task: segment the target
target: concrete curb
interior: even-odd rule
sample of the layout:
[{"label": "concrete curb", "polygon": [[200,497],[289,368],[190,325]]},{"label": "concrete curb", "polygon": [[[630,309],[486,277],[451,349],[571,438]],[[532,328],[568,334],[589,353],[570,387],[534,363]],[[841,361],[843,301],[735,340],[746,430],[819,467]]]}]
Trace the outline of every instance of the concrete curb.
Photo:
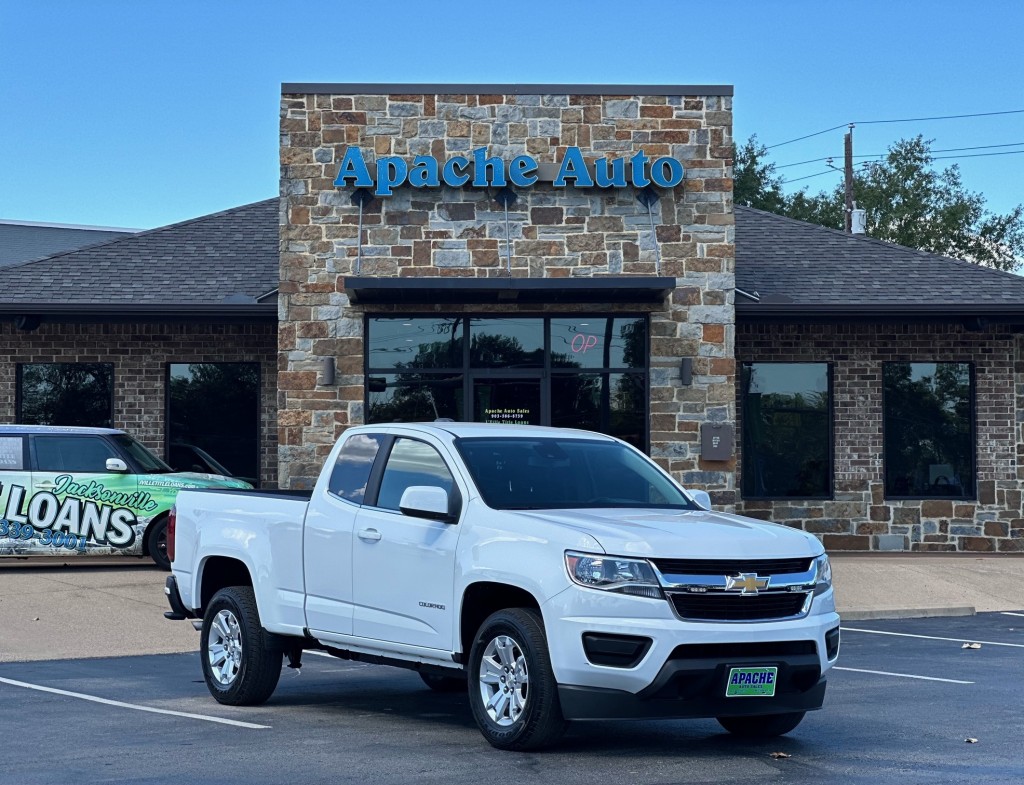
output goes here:
[{"label": "concrete curb", "polygon": [[921,608],[917,609],[880,609],[839,611],[842,621],[857,621],[895,619],[972,616],[976,614],[975,606],[951,606],[947,607]]}]

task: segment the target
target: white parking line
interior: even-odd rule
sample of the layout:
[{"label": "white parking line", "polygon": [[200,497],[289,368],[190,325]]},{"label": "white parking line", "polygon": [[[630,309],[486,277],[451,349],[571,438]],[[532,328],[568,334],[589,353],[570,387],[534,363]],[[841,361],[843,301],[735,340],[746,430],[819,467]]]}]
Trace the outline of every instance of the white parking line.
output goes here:
[{"label": "white parking line", "polygon": [[1024,613],[1008,612],[1001,612],[1001,615],[1006,615],[1018,617],[1024,617]]},{"label": "white parking line", "polygon": [[948,641],[960,643],[967,641],[979,643],[992,646],[999,646],[1019,648],[1024,648],[1024,644],[985,641],[966,637],[954,638],[914,634],[856,628],[842,627],[842,632],[859,632],[864,633],[886,635],[935,640]]},{"label": "white parking line", "polygon": [[6,678],[0,677],[0,683],[84,700],[111,706],[159,714],[168,715],[204,721],[252,729],[267,729],[271,726],[257,724],[217,717],[163,709],[123,702],[24,682]]},{"label": "white parking line", "polygon": [[854,672],[888,676],[893,676],[906,678],[967,685],[974,684],[974,682],[910,674],[897,673],[873,670],[834,666],[833,670],[849,671]]}]

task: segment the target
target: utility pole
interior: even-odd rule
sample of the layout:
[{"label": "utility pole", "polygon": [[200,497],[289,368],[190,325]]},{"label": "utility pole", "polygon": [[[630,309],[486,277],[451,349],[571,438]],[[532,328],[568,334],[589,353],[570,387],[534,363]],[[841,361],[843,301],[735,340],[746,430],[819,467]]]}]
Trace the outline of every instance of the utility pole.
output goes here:
[{"label": "utility pole", "polygon": [[854,126],[851,122],[848,133],[844,137],[845,149],[844,153],[845,161],[844,169],[845,191],[845,219],[844,224],[846,233],[852,233],[852,212],[854,208],[853,195],[853,130]]}]

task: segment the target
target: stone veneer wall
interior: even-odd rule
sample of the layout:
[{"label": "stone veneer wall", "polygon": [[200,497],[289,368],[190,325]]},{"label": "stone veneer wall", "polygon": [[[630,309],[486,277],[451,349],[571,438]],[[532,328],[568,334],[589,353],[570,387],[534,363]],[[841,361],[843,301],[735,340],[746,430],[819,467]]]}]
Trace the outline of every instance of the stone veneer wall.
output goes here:
[{"label": "stone veneer wall", "polygon": [[24,363],[89,362],[114,364],[114,406],[113,427],[126,430],[159,455],[165,457],[166,417],[166,376],[168,363],[205,362],[259,362],[261,366],[261,405],[260,464],[262,485],[275,485],[277,480],[277,456],[276,397],[277,379],[274,324],[243,325],[187,324],[45,324],[31,332],[17,331],[11,322],[0,322],[0,351],[5,361],[0,364],[0,423],[15,423],[16,414],[17,364]]},{"label": "stone veneer wall", "polygon": [[[701,420],[735,420],[734,307],[734,261],[731,166],[731,98],[714,96],[423,94],[284,94],[281,105],[281,248],[279,404],[280,486],[310,487],[332,445],[346,427],[364,422],[363,314],[397,310],[354,306],[345,292],[343,276],[352,274],[357,251],[357,208],[350,203],[351,190],[332,185],[346,145],[359,145],[366,155],[430,155],[442,159],[481,147],[505,159],[526,153],[545,163],[560,160],[567,146],[579,146],[588,157],[630,154],[642,147],[651,156],[672,155],[687,167],[685,184],[662,197],[655,212],[663,275],[676,277],[678,287],[661,306],[595,305],[557,310],[651,311],[651,454],[684,481],[715,490],[719,503],[732,504],[734,461],[704,465],[698,456],[698,427]],[[637,203],[632,188],[613,191],[561,189],[540,183],[520,193],[510,212],[513,276],[548,277],[655,274],[655,256],[646,210]],[[362,276],[505,276],[504,213],[484,189],[413,189],[407,186],[370,204],[364,219]],[[527,312],[513,307],[419,307],[416,312]],[[337,358],[337,385],[317,384],[323,357]],[[695,357],[693,385],[679,386],[680,357]]]},{"label": "stone veneer wall", "polygon": [[[834,429],[834,500],[741,501],[737,509],[747,515],[783,522],[818,535],[830,550],[997,551],[1024,551],[1024,513],[1022,509],[1024,430],[1024,339],[1001,327],[973,333],[955,324],[927,325],[811,325],[742,323],[737,327],[737,362],[832,362]],[[975,501],[926,500],[888,500],[884,499],[882,439],[882,363],[888,361],[932,362],[955,361],[974,363],[975,373],[977,496]]]}]

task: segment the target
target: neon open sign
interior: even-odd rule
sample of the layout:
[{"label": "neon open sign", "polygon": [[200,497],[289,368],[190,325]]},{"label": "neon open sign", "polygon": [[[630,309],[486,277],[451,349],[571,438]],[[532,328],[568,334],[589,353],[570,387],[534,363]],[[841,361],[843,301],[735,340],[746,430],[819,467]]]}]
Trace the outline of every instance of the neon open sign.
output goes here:
[{"label": "neon open sign", "polygon": [[579,354],[583,354],[597,346],[598,342],[597,336],[578,333],[570,340],[570,348],[573,353]]},{"label": "neon open sign", "polygon": [[[550,165],[540,163],[530,155],[519,155],[507,161],[497,156],[487,156],[486,147],[473,150],[472,158],[457,154],[442,162],[431,156],[419,155],[414,157],[411,163],[398,156],[384,156],[376,158],[373,177],[360,147],[349,146],[344,153],[334,185],[340,187],[373,188],[375,196],[391,196],[394,188],[406,185],[416,188],[459,187],[529,187],[537,183]],[[588,163],[579,147],[568,147],[551,178],[554,187],[601,188],[643,188],[652,185],[662,188],[675,188],[684,178],[684,165],[676,159],[666,156],[653,159],[641,150],[627,157],[600,158]]]}]

